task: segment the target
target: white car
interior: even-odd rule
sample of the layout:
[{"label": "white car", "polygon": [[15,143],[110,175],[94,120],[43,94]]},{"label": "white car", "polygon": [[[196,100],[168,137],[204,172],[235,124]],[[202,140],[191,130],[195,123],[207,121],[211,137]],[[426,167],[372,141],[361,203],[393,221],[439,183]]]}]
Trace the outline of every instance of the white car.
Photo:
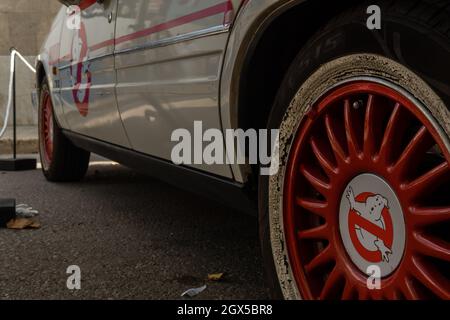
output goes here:
[{"label": "white car", "polygon": [[[410,0],[376,1],[270,0],[65,0],[36,61],[39,102],[40,151],[43,171],[49,181],[69,181],[82,179],[87,169],[91,151],[186,189],[209,196],[241,210],[258,213],[261,243],[268,285],[273,298],[298,299],[450,299],[450,1]],[[260,175],[260,165],[233,162],[180,164],[172,162],[173,133],[182,128],[195,135],[194,122],[201,122],[203,130],[272,129],[278,132],[278,167],[271,175]]]}]

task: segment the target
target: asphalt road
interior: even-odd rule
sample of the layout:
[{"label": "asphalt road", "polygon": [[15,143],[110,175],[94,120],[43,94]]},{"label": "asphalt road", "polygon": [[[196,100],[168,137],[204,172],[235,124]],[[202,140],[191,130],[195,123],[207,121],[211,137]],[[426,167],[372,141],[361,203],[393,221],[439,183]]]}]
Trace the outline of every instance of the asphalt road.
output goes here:
[{"label": "asphalt road", "polygon": [[[106,164],[91,165],[86,179],[79,183],[53,184],[46,181],[40,170],[12,173],[0,172],[0,194],[1,198],[14,197],[18,203],[27,203],[40,211],[41,230],[18,230],[0,229],[0,299],[179,299],[182,291],[207,284],[207,289],[196,299],[267,299],[264,287],[262,265],[258,244],[256,218],[244,215],[206,199],[178,189],[118,165]],[[66,285],[67,277],[66,270],[69,265],[78,265],[81,269],[81,290],[70,291]],[[226,272],[222,282],[209,282],[205,280],[208,273]]]}]

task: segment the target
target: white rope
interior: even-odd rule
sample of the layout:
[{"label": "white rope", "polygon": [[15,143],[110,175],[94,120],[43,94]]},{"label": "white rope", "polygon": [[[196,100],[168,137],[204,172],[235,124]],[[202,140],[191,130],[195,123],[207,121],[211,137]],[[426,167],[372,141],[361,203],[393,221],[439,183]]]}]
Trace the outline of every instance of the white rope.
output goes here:
[{"label": "white rope", "polygon": [[0,138],[3,136],[6,131],[6,130],[8,123],[9,116],[12,105],[13,95],[13,85],[15,69],[15,57],[18,56],[29,69],[34,73],[36,73],[35,69],[17,50],[13,49],[11,50],[10,63],[10,72],[9,85],[8,98],[5,112],[4,123],[0,132]]}]

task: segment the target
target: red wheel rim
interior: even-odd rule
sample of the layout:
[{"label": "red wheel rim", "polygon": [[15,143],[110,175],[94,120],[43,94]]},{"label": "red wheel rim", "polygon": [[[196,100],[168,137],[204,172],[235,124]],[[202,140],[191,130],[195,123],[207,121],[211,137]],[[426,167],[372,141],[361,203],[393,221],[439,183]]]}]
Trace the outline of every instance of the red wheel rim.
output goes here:
[{"label": "red wheel rim", "polygon": [[52,104],[50,96],[48,92],[44,92],[43,105],[42,104],[41,121],[40,133],[41,143],[40,141],[41,147],[41,151],[43,154],[43,159],[45,163],[44,165],[49,166],[52,160],[53,150],[53,111]]},{"label": "red wheel rim", "polygon": [[[301,123],[290,151],[284,187],[284,225],[287,248],[294,277],[301,295],[306,299],[410,299],[433,298],[450,299],[450,196],[450,157],[449,152],[431,117],[426,116],[419,106],[400,92],[384,85],[364,81],[346,84],[330,92],[317,103]],[[395,192],[403,211],[406,236],[404,251],[399,264],[391,275],[381,278],[381,290],[369,290],[367,286],[367,275],[355,266],[344,246],[339,227],[339,214],[341,198],[349,182],[357,176],[364,174],[372,174],[383,178]]]}]

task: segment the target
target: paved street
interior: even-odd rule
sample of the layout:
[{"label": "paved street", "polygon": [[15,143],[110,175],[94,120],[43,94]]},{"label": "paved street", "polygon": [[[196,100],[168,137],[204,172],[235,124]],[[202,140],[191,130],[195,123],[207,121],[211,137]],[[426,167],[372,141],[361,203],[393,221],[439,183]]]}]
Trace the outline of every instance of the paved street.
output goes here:
[{"label": "paved street", "polygon": [[[0,174],[0,197],[15,197],[18,203],[27,203],[40,211],[41,229],[16,231],[0,228],[0,299],[179,299],[182,291],[207,284],[209,288],[197,297],[203,299],[266,299],[263,282],[262,265],[258,244],[256,218],[244,215],[193,194],[182,191],[118,165],[97,163],[91,166],[85,180],[79,183],[55,184],[46,182],[40,170],[25,172]],[[71,291],[66,288],[66,268],[70,265],[79,265],[82,273],[82,290]],[[223,282],[212,283],[205,280],[208,273],[226,272]]]}]

